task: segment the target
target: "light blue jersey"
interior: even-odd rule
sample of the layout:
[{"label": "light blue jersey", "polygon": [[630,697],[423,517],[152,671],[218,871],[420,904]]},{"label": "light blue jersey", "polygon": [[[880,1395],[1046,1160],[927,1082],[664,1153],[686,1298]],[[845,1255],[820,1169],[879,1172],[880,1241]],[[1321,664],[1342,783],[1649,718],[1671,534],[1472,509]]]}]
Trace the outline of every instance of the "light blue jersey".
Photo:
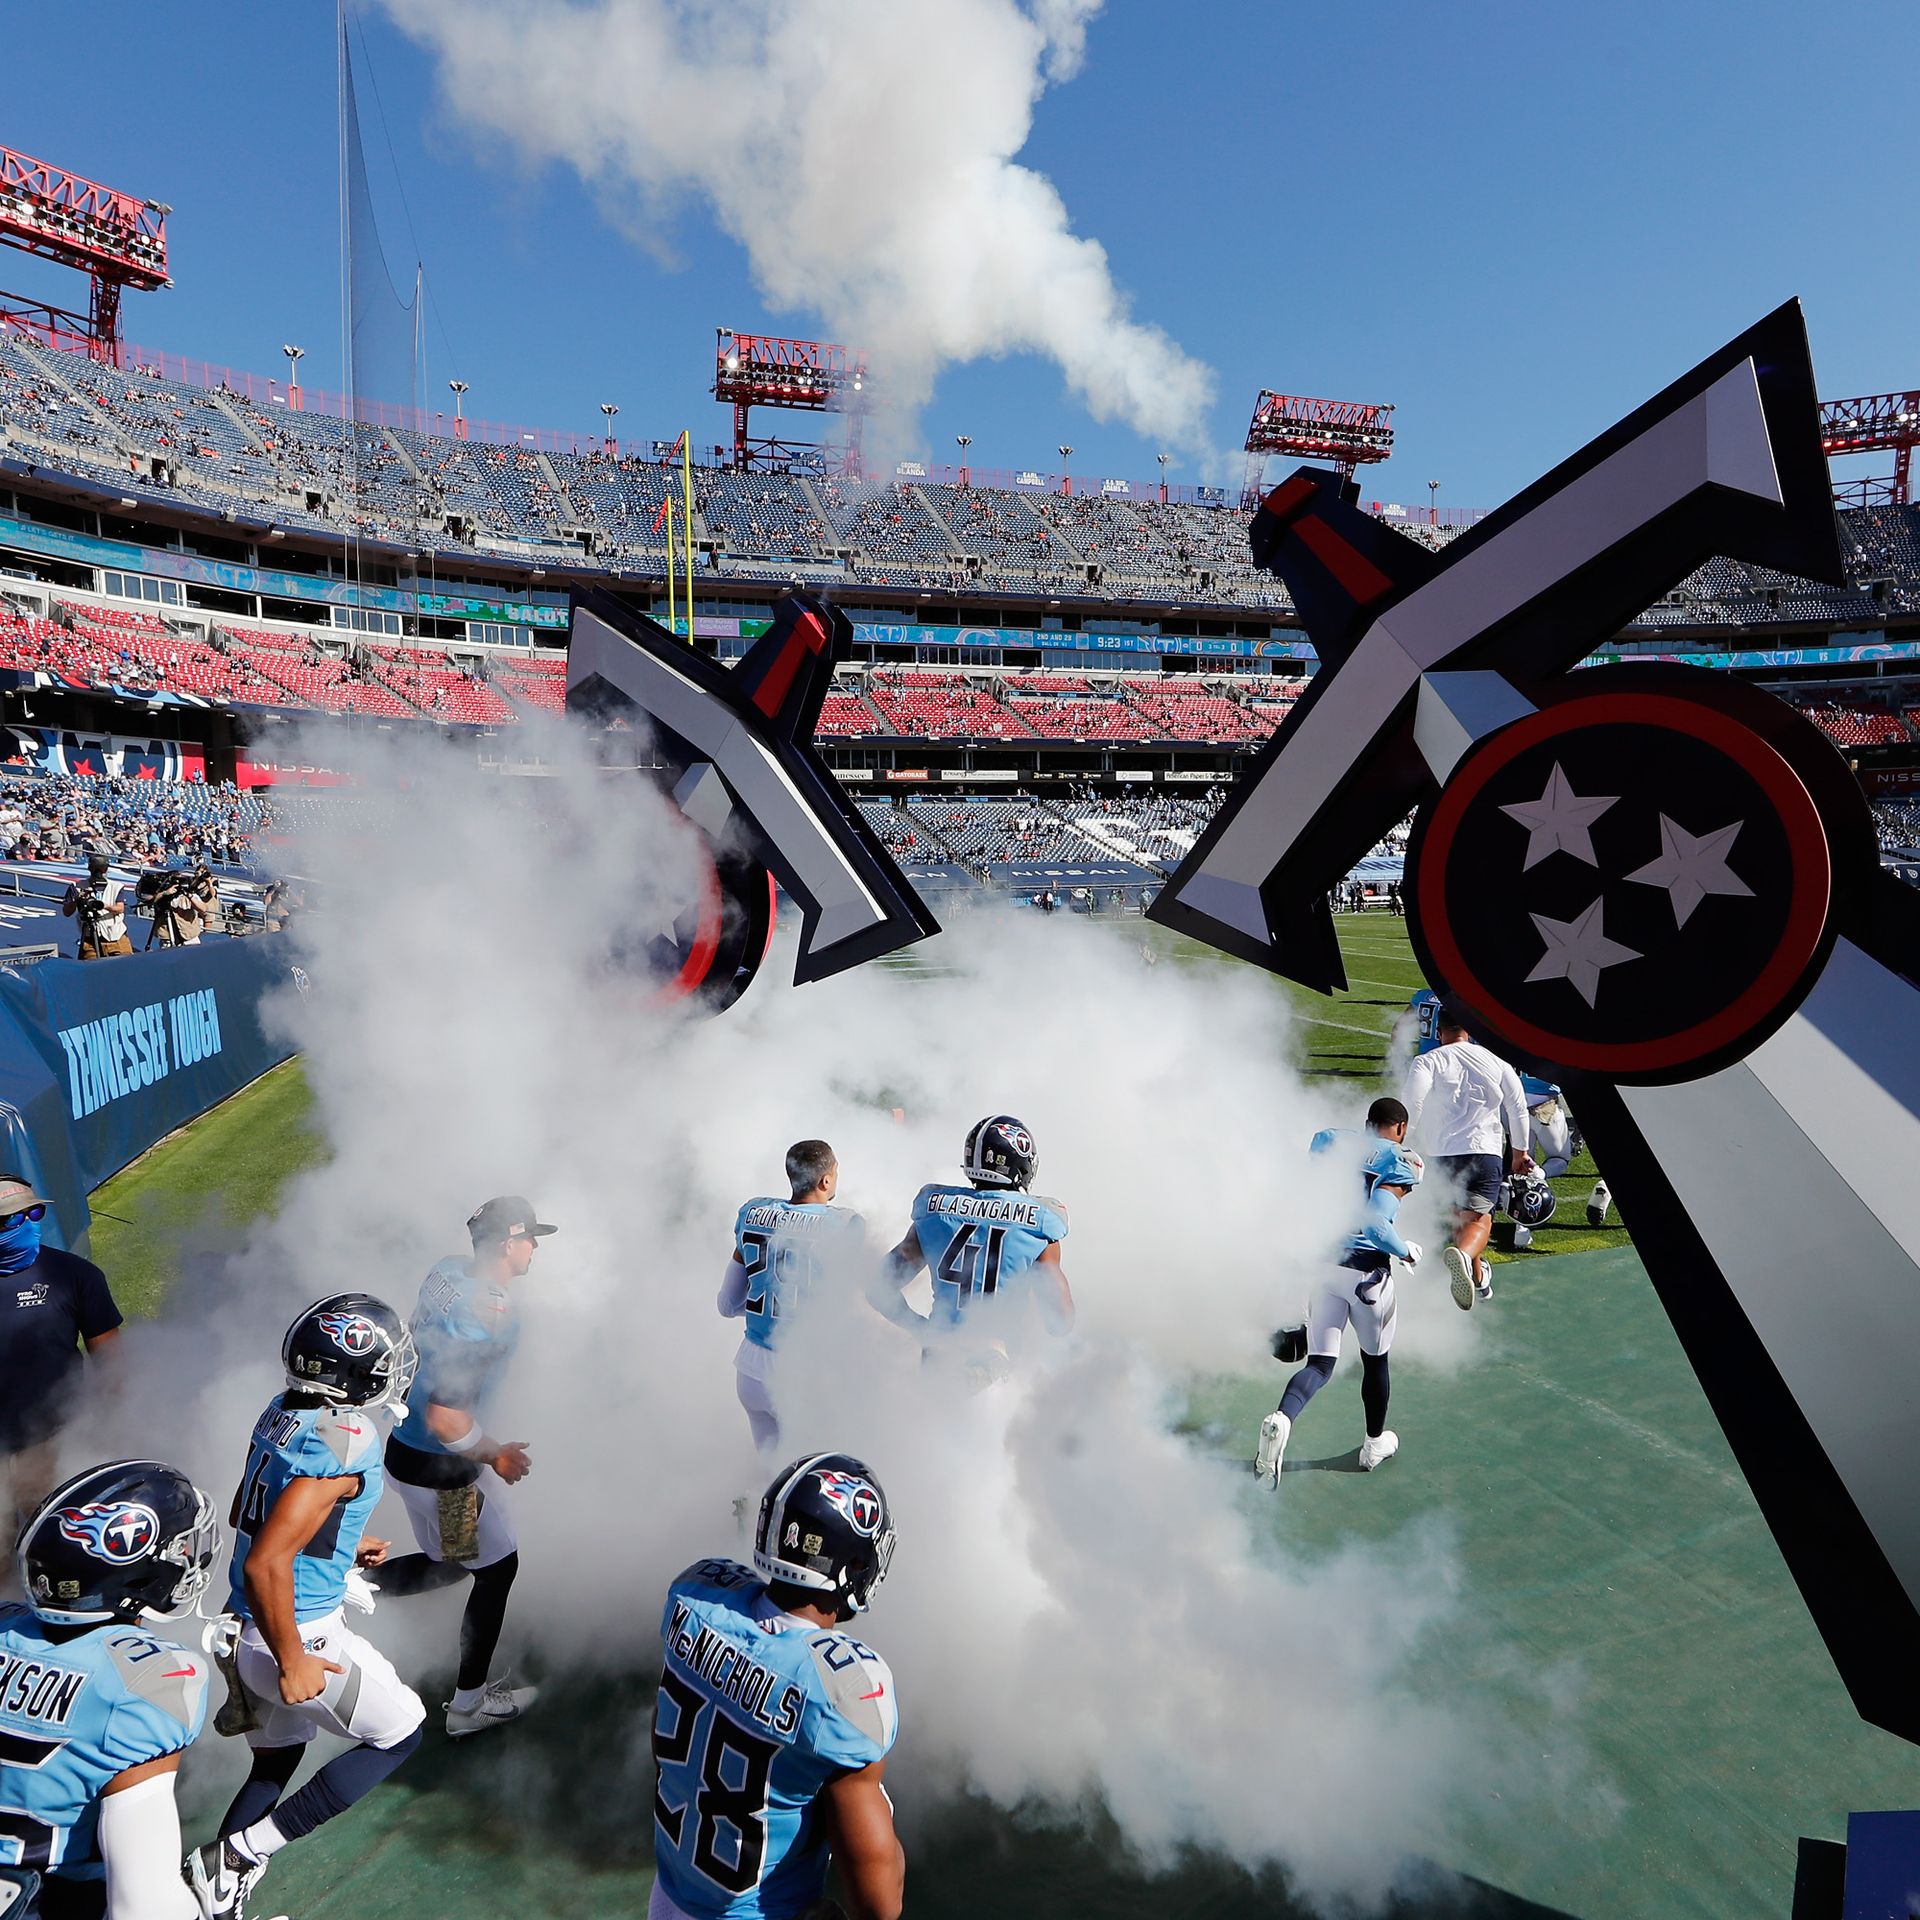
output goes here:
[{"label": "light blue jersey", "polygon": [[470,1412],[481,1426],[519,1342],[519,1309],[509,1287],[476,1277],[469,1260],[451,1257],[439,1261],[426,1277],[410,1325],[419,1365],[408,1396],[409,1414],[394,1432],[397,1441],[429,1455],[452,1452],[430,1429],[426,1417],[429,1404]]},{"label": "light blue jersey", "polygon": [[840,1270],[853,1274],[864,1239],[864,1225],[859,1216],[840,1207],[762,1197],[750,1200],[740,1208],[735,1229],[736,1256],[746,1278],[747,1293],[744,1303],[745,1339],[770,1351],[778,1345],[783,1331],[814,1288]]},{"label": "light blue jersey", "polygon": [[790,1920],[821,1898],[828,1866],[829,1836],[817,1796],[825,1785],[886,1756],[898,1732],[898,1715],[891,1672],[879,1655],[840,1629],[812,1627],[781,1612],[755,1574],[731,1560],[708,1560],[673,1581],[661,1619],[665,1659],[655,1712],[652,1749],[659,1774],[654,1805],[656,1871],[660,1885],[681,1911],[700,1920]]},{"label": "light blue jersey", "polygon": [[1442,1007],[1440,995],[1424,987],[1413,994],[1409,1005],[1415,1021],[1415,1056],[1423,1054],[1440,1045],[1438,1028]]},{"label": "light blue jersey", "polygon": [[354,1479],[358,1489],[332,1506],[316,1532],[294,1559],[294,1614],[300,1624],[323,1618],[342,1606],[347,1572],[352,1568],[366,1524],[381,1495],[384,1478],[381,1459],[383,1433],[375,1416],[364,1408],[345,1406],[287,1406],[286,1401],[305,1397],[288,1392],[270,1402],[253,1433],[240,1500],[230,1582],[229,1609],[245,1621],[253,1618],[242,1572],[254,1538],[286,1488],[296,1479]]},{"label": "light blue jersey", "polygon": [[933,1278],[932,1322],[937,1330],[953,1333],[973,1310],[1022,1297],[1031,1287],[1030,1272],[1049,1246],[1063,1241],[1069,1231],[1065,1208],[1057,1201],[1008,1189],[929,1185],[916,1196],[912,1210],[912,1227]]},{"label": "light blue jersey", "polygon": [[1370,1262],[1384,1267],[1390,1257],[1404,1258],[1411,1248],[1396,1224],[1401,1196],[1388,1190],[1388,1185],[1418,1185],[1425,1166],[1420,1157],[1402,1145],[1351,1129],[1324,1129],[1312,1137],[1310,1153],[1352,1159],[1360,1185],[1361,1210],[1358,1222],[1340,1241],[1342,1263]]},{"label": "light blue jersey", "polygon": [[133,1767],[181,1751],[198,1735],[205,1720],[208,1662],[142,1626],[107,1624],[71,1634],[50,1627],[23,1605],[0,1606],[0,1863],[85,1880],[103,1877],[96,1836],[101,1793],[115,1777]]}]

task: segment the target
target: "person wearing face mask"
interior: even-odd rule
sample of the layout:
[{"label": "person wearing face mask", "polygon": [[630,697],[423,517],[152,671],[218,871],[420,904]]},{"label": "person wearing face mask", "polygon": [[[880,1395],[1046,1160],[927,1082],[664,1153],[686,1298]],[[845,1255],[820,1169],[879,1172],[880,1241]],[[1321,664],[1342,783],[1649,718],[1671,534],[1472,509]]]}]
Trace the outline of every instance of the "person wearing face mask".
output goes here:
[{"label": "person wearing face mask", "polygon": [[54,1484],[57,1442],[81,1364],[81,1348],[95,1356],[117,1338],[122,1318],[101,1268],[77,1255],[42,1244],[42,1223],[49,1209],[47,1200],[28,1180],[0,1176],[0,1541],[10,1542],[21,1519],[36,1508]]}]

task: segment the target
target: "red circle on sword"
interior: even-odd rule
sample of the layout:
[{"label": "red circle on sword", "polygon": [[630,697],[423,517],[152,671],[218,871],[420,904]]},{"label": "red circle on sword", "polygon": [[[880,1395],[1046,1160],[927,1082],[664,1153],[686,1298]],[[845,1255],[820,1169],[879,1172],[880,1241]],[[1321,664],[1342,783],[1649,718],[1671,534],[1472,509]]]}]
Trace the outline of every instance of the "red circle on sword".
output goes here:
[{"label": "red circle on sword", "polygon": [[[1545,1062],[1617,1078],[1651,1080],[1683,1077],[1706,1068],[1741,1041],[1768,1032],[1794,999],[1823,943],[1833,896],[1832,855],[1818,809],[1792,765],[1760,734],[1694,699],[1659,693],[1618,692],[1572,696],[1510,723],[1468,750],[1423,821],[1414,874],[1417,927],[1439,981],[1482,1014],[1509,1044]],[[1513,1011],[1509,996],[1486,983],[1484,962],[1470,960],[1447,908],[1447,871],[1464,823],[1476,826],[1485,809],[1476,811],[1491,781],[1525,752],[1553,739],[1611,725],[1663,731],[1721,754],[1760,788],[1784,836],[1790,868],[1784,924],[1767,958],[1724,1006],[1680,1030],[1639,1039],[1600,1038],[1555,1030]]]}]

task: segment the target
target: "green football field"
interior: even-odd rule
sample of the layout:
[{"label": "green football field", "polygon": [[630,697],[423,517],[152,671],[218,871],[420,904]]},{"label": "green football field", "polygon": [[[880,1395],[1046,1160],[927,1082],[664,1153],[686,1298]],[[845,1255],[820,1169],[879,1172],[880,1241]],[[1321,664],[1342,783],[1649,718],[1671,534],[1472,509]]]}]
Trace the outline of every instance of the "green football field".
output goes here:
[{"label": "green football field", "polygon": [[[1307,1560],[1435,1518],[1452,1532],[1464,1586],[1458,1623],[1420,1682],[1433,1699],[1497,1717],[1543,1773],[1568,1779],[1550,1814],[1510,1812],[1490,1789],[1455,1830],[1430,1835],[1399,1899],[1360,1920],[1445,1916],[1788,1920],[1797,1835],[1842,1838],[1847,1812],[1920,1803],[1920,1754],[1854,1715],[1633,1251],[1619,1227],[1589,1234],[1579,1208],[1593,1175],[1584,1167],[1563,1183],[1567,1214],[1503,1274],[1478,1363],[1455,1374],[1397,1370],[1393,1416],[1403,1452],[1372,1476],[1356,1471],[1357,1373],[1348,1365],[1300,1419],[1278,1493],[1255,1487],[1245,1460],[1283,1373],[1192,1383],[1188,1439],[1244,1484],[1244,1509],[1283,1553]],[[508,1734],[453,1749],[436,1730],[398,1778],[279,1862],[256,1898],[257,1915],[491,1919],[643,1915],[649,1884],[648,1676],[555,1671],[537,1714]],[[1138,1870],[1095,1812],[1070,1824],[964,1802],[901,1808],[910,1857],[909,1914],[1288,1920],[1299,1912],[1283,1884],[1201,1856],[1157,1877]],[[282,1182],[322,1153],[295,1065],[167,1143],[98,1194],[97,1256],[139,1263],[153,1302],[163,1298],[176,1244],[273,1204]],[[1330,1002],[1302,993],[1301,1067],[1363,1086],[1378,1077],[1391,1021],[1418,980],[1399,924],[1372,917],[1342,924],[1352,990]],[[1312,1767],[1309,1749],[1276,1765],[1271,1791],[1285,1794],[1289,1766]],[[1221,964],[1165,939],[1173,964]]]}]

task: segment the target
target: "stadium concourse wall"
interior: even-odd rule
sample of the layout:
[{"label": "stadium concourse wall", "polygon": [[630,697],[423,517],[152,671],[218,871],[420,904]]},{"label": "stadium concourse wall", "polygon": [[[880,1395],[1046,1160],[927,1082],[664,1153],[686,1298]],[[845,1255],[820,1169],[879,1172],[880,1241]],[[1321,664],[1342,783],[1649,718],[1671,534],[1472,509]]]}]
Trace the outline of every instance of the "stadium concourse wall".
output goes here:
[{"label": "stadium concourse wall", "polygon": [[283,934],[263,934],[92,962],[55,959],[24,968],[0,968],[0,1169],[33,1181],[52,1204],[45,1237],[59,1247],[82,1247],[90,1224],[89,1193],[166,1136],[219,1104],[292,1055],[290,1043],[269,1033],[261,1012],[268,992],[290,981],[306,991],[306,976],[292,961]]}]

